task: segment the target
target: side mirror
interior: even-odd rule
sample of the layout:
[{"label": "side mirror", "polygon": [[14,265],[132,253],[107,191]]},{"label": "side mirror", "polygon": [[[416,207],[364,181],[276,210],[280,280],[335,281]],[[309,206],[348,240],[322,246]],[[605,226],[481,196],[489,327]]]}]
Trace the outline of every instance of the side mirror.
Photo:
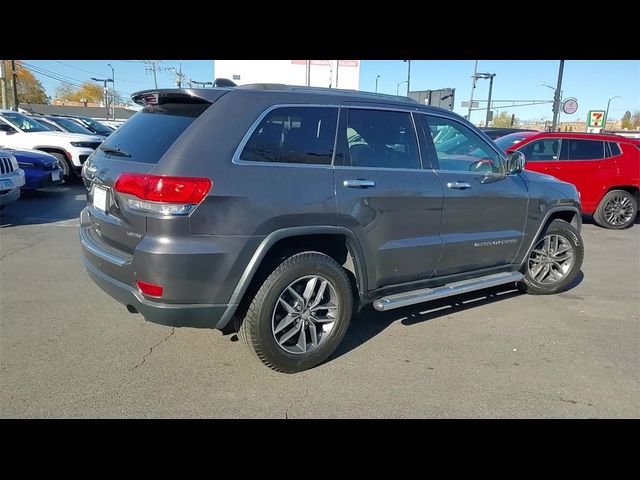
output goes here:
[{"label": "side mirror", "polygon": [[4,124],[0,124],[0,132],[8,135],[15,134],[16,132],[16,130],[12,127],[10,125]]},{"label": "side mirror", "polygon": [[525,156],[522,152],[518,151],[514,151],[507,154],[505,162],[505,166],[506,174],[511,174],[520,173],[524,169],[525,165]]}]

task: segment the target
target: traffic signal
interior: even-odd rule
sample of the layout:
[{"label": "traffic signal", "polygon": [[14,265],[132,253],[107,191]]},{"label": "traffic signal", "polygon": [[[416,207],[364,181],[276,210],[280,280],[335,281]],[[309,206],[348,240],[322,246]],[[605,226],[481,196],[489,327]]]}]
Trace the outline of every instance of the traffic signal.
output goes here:
[{"label": "traffic signal", "polygon": [[511,126],[513,126],[515,122],[515,114],[512,114],[511,119]]}]

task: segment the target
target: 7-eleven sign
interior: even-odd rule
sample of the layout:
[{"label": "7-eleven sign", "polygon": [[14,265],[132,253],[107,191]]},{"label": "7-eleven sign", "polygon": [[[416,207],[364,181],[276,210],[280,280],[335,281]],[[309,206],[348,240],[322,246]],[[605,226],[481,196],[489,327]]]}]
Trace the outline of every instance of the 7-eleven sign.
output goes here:
[{"label": "7-eleven sign", "polygon": [[605,111],[590,110],[588,113],[588,117],[587,122],[589,128],[602,128],[606,120],[605,117]]}]

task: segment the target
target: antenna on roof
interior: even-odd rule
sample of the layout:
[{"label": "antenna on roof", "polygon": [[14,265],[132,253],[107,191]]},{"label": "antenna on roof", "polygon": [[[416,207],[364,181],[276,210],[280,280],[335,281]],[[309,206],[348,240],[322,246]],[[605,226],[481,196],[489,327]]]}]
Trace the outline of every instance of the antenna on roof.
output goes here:
[{"label": "antenna on roof", "polygon": [[237,84],[231,80],[224,78],[218,78],[214,80],[213,86],[216,87],[233,87],[237,86]]}]

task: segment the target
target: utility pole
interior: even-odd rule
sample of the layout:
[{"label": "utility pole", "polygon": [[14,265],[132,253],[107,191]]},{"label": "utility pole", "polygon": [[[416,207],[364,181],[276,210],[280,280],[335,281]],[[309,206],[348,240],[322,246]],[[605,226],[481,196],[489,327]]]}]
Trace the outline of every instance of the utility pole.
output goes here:
[{"label": "utility pole", "polygon": [[410,87],[410,78],[411,62],[410,60],[406,60],[404,61],[408,62],[408,67],[407,86],[407,97],[409,97]]},{"label": "utility pole", "polygon": [[2,103],[2,109],[7,109],[7,97],[6,78],[5,65],[4,60],[0,60],[0,87]]},{"label": "utility pole", "polygon": [[490,80],[490,84],[489,88],[488,99],[487,109],[485,123],[485,127],[489,126],[491,107],[492,90],[493,80],[496,75],[497,74],[485,74],[487,75]]},{"label": "utility pole", "polygon": [[611,101],[612,100],[618,98],[623,98],[619,96],[614,96],[608,100],[607,107],[605,115],[604,130],[606,130],[606,125],[609,119],[608,118],[608,114]]},{"label": "utility pole", "polygon": [[552,131],[555,132],[557,128],[558,117],[560,109],[560,101],[562,81],[564,65],[564,60],[560,61],[559,69],[557,86],[555,90],[553,109]]},{"label": "utility pole", "polygon": [[112,82],[112,79],[100,79],[93,77],[91,77],[91,79],[97,82],[103,82],[104,86],[103,89],[103,93],[104,97],[105,107],[108,111],[109,105],[109,98],[108,93],[107,82]]},{"label": "utility pole", "polygon": [[155,87],[156,89],[158,88],[156,72],[157,68],[157,61],[153,60],[145,60],[145,70],[147,73],[152,72],[154,80]]},{"label": "utility pole", "polygon": [[469,108],[467,118],[468,121],[471,121],[470,117],[473,105],[473,101],[474,93],[476,87],[477,75],[477,70],[478,60],[475,60],[474,72],[472,76],[472,88],[470,97]]},{"label": "utility pole", "polygon": [[306,86],[310,86],[310,70],[311,62],[310,60],[306,60]]},{"label": "utility pole", "polygon": [[12,76],[12,81],[14,106],[14,110],[18,112],[18,105],[17,80],[17,74],[15,64],[15,60],[11,60]]},{"label": "utility pole", "polygon": [[339,88],[338,82],[339,66],[339,60],[336,60],[336,88]]},{"label": "utility pole", "polygon": [[378,89],[378,81],[380,77],[380,75],[377,75],[375,82],[375,93],[377,93]]},{"label": "utility pole", "polygon": [[113,93],[112,98],[113,118],[114,122],[116,119],[116,106],[115,108],[116,102],[115,79],[114,70],[114,69],[111,64],[106,64],[111,68],[112,72],[112,89]]}]

